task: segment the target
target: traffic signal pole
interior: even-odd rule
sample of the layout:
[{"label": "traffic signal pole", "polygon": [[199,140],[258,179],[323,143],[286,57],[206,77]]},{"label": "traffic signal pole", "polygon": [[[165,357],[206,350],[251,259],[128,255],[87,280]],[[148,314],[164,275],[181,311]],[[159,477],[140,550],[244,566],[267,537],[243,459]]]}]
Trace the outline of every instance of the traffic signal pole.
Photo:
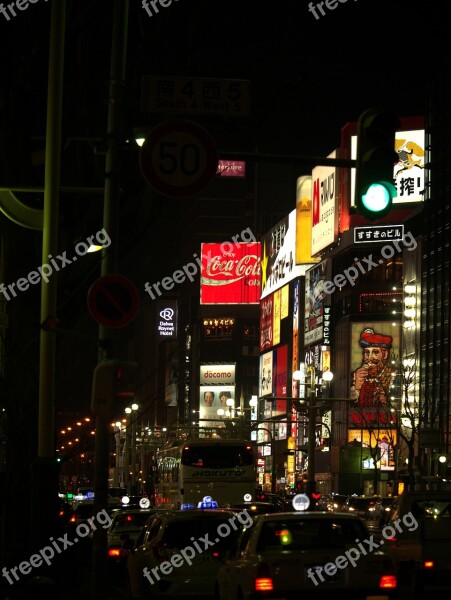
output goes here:
[{"label": "traffic signal pole", "polygon": [[[39,393],[38,432],[38,453],[37,460],[32,466],[31,515],[31,542],[35,551],[48,541],[49,534],[56,524],[58,493],[58,472],[55,454],[54,419],[56,346],[55,329],[42,326],[49,318],[56,321],[57,293],[57,279],[54,274],[47,282],[41,281],[41,320],[40,343]],[[42,262],[47,264],[49,255],[56,255],[58,250],[58,229],[60,182],[61,144],[61,134],[66,10],[66,0],[52,3],[51,11],[46,136],[46,143],[42,254]],[[44,504],[42,498],[48,499]]]},{"label": "traffic signal pole", "polygon": [[[119,226],[120,183],[122,140],[122,123],[121,114],[125,76],[129,5],[129,0],[115,0],[113,10],[113,20],[108,99],[107,144],[105,167],[105,179],[103,217],[103,227],[113,242],[108,248],[102,250],[101,277],[117,272],[118,259],[117,255]],[[94,479],[94,514],[97,514],[108,507],[108,488],[110,429],[110,419],[105,415],[97,414],[96,419]],[[92,537],[91,572],[91,600],[105,600],[108,596],[109,579],[107,569],[107,531],[102,527],[95,530]],[[112,358],[114,337],[112,330],[99,324],[99,344],[98,363]]]}]

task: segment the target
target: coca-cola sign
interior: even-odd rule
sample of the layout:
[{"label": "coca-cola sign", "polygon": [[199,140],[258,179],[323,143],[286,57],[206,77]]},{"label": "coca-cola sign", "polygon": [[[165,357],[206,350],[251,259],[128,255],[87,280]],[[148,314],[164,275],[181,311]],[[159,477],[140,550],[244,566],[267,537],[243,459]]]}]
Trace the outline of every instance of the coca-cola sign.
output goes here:
[{"label": "coca-cola sign", "polygon": [[260,300],[261,273],[260,262],[260,242],[242,243],[235,243],[204,243],[201,250],[202,260],[201,283],[201,304],[232,304],[253,303],[258,304]]}]

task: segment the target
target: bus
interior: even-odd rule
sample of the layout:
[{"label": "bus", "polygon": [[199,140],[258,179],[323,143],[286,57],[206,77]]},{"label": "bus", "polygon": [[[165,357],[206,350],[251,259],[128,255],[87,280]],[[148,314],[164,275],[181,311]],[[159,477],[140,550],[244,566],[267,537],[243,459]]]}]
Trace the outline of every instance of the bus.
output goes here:
[{"label": "bus", "polygon": [[153,469],[155,507],[176,509],[187,508],[197,508],[206,496],[221,507],[249,500],[254,500],[256,481],[255,458],[250,441],[240,440],[207,438],[196,438],[196,439],[174,440],[171,445],[163,447],[156,452]]}]

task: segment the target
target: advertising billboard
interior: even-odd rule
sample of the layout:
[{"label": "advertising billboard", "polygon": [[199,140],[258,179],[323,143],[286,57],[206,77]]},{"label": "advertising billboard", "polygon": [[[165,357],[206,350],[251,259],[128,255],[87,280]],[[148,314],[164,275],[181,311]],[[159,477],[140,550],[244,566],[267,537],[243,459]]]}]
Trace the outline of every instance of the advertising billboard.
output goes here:
[{"label": "advertising billboard", "polygon": [[[416,202],[420,202],[424,200],[425,178],[425,129],[417,129],[413,130],[396,132],[395,141],[395,150],[399,157],[399,162],[394,165],[393,180],[397,193],[393,200],[393,204],[398,204]],[[355,169],[351,170],[351,206],[355,206],[354,196],[355,194]],[[357,154],[357,135],[351,136],[351,158],[355,159]]]},{"label": "advertising billboard", "polygon": [[306,265],[296,265],[296,210],[293,211],[272,228],[262,237],[261,248],[261,298],[264,298],[276,290],[282,287],[297,277],[305,275]]},{"label": "advertising billboard", "polygon": [[311,257],[311,236],[312,232],[311,225],[312,185],[312,178],[310,174],[309,176],[302,176],[297,179],[296,192],[296,264],[313,264],[319,260]]},{"label": "advertising billboard", "polygon": [[304,337],[304,344],[309,345],[323,340],[324,324],[324,310],[325,298],[324,283],[327,278],[327,261],[323,261],[307,270],[305,277],[305,304]]},{"label": "advertising billboard", "polygon": [[[319,166],[312,169],[312,200],[311,223],[312,230],[311,239],[311,254],[315,255],[328,246],[334,243],[338,233],[338,202],[339,196],[338,175],[338,171],[337,167]],[[337,151],[333,151],[327,158],[337,158]]]},{"label": "advertising billboard", "polygon": [[260,300],[261,277],[260,258],[260,242],[243,243],[237,242],[226,242],[222,243],[201,243],[201,261],[200,304],[258,304]]},{"label": "advertising billboard", "polygon": [[[201,427],[220,427],[224,426],[224,418],[230,418],[226,413],[231,410],[227,404],[227,400],[231,399],[235,400],[235,385],[201,385],[199,397],[199,423]],[[224,415],[218,415],[218,409],[224,409]]]},{"label": "advertising billboard", "polygon": [[259,397],[267,396],[273,394],[273,351],[269,351],[259,356],[260,363],[259,372]]},{"label": "advertising billboard", "polygon": [[200,366],[200,384],[216,385],[235,384],[235,371],[236,365],[235,363],[225,364],[217,364],[204,364]]}]

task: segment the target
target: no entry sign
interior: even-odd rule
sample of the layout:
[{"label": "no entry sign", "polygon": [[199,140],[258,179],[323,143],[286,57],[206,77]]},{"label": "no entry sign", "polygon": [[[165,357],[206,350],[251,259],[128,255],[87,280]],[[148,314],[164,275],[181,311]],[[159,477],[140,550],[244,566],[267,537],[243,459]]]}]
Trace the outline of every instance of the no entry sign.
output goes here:
[{"label": "no entry sign", "polygon": [[136,316],[139,304],[139,295],[137,290],[133,284],[125,277],[118,275],[108,275],[100,278],[92,285],[88,293],[88,309],[92,317],[101,325],[108,328],[120,328],[129,324]]}]

